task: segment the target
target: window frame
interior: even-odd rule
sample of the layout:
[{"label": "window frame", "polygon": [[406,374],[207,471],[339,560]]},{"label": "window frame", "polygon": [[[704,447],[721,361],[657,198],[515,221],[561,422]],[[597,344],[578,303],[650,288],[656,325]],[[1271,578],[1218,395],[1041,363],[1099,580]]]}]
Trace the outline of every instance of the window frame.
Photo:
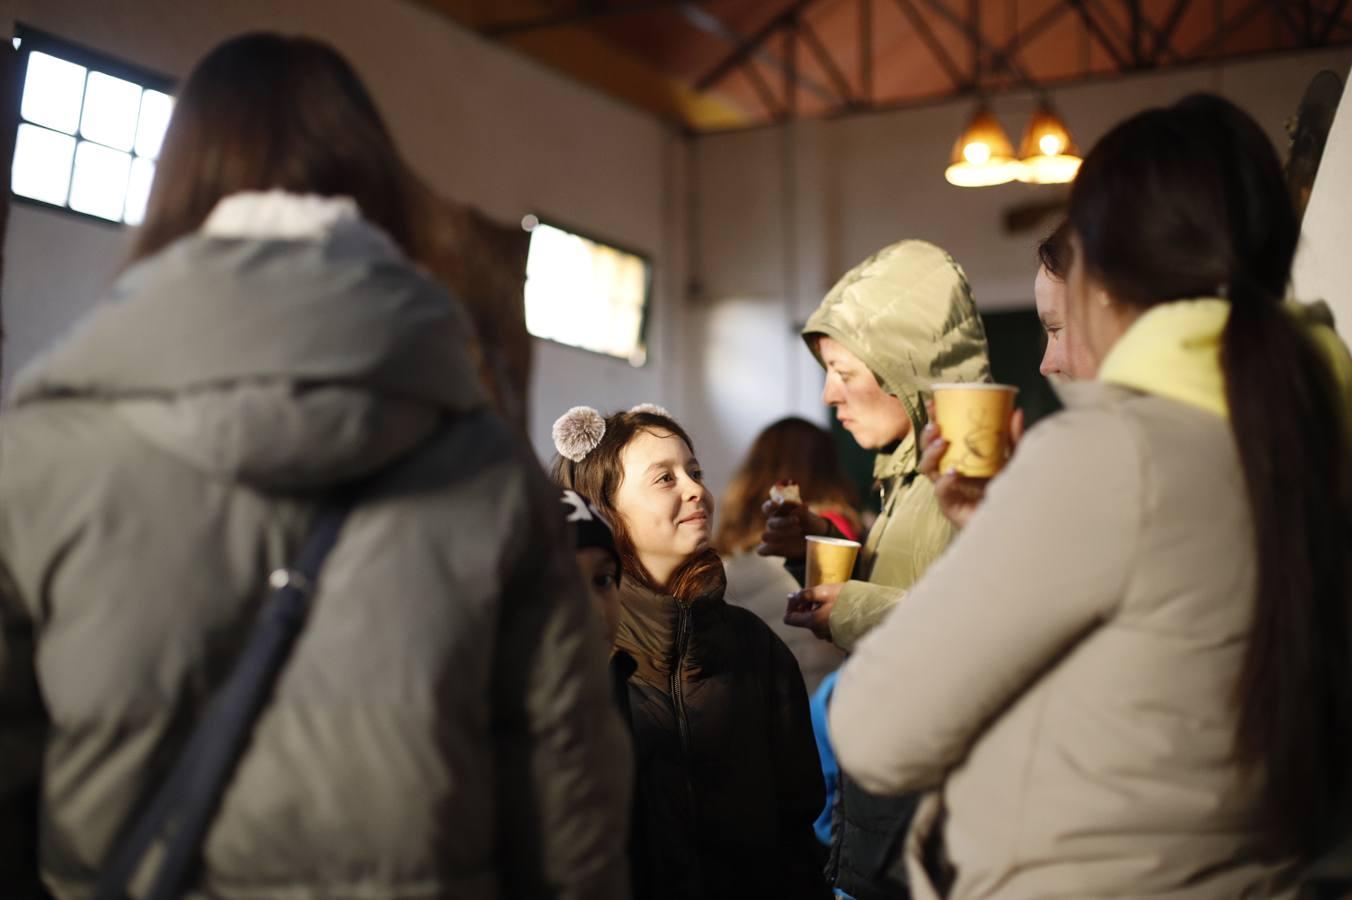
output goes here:
[{"label": "window frame", "polygon": [[[20,77],[17,84],[14,105],[14,119],[10,124],[10,132],[16,142],[19,125],[28,124],[54,131],[50,127],[28,122],[21,114],[21,99],[27,83],[29,56],[35,50],[105,74],[139,84],[141,88],[158,91],[176,97],[178,81],[161,74],[21,23],[16,23],[13,36],[20,41],[18,49]],[[83,221],[121,230],[138,227],[121,220],[114,221],[104,217],[16,193],[10,177],[9,202],[57,212]],[[76,149],[84,138],[80,137],[77,126]],[[132,150],[130,154],[134,160],[139,156]],[[74,159],[70,178],[74,178]]]},{"label": "window frame", "polygon": [[[577,227],[564,220],[539,212],[530,212],[526,217],[534,217],[537,226],[546,225],[599,245],[604,246],[637,258],[643,262],[645,269],[642,305],[637,340],[638,348],[643,352],[644,361],[637,365],[629,358],[572,344],[553,338],[538,336],[530,332],[527,324],[527,333],[531,339],[540,341],[638,369],[647,368],[651,358],[648,333],[651,319],[655,277],[655,262],[651,253],[597,235],[589,230]],[[522,281],[522,303],[523,325],[527,321],[525,303],[525,286],[528,280],[527,274]],[[527,267],[529,263],[529,244],[527,250]],[[533,228],[526,232],[531,237]]]}]

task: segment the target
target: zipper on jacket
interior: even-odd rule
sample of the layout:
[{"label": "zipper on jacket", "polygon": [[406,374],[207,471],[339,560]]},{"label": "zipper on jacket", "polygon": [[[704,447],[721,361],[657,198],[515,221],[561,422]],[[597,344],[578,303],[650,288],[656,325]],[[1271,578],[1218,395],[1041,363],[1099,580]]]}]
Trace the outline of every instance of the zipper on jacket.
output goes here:
[{"label": "zipper on jacket", "polygon": [[[683,695],[682,674],[691,636],[693,612],[690,606],[678,601],[677,608],[678,617],[675,655],[670,676],[671,697],[681,745],[688,802],[693,826],[698,827],[698,810],[692,772],[692,757],[689,727]],[[702,886],[697,854],[692,864],[695,885]]]},{"label": "zipper on jacket", "polygon": [[678,616],[676,650],[670,676],[671,696],[683,754],[687,765],[687,784],[693,800],[693,787],[690,783],[689,766],[691,753],[689,727],[684,702],[681,676],[686,655],[688,651],[691,627],[691,611],[689,606],[678,603]]}]

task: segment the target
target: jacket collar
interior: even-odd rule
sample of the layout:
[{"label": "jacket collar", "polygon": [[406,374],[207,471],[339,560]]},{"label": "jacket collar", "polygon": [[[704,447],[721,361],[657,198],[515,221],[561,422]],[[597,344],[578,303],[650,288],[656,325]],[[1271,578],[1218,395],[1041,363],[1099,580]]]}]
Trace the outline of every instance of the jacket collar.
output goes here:
[{"label": "jacket collar", "polygon": [[918,465],[918,454],[914,428],[892,450],[879,453],[874,459],[874,481],[883,481],[916,474]]},{"label": "jacket collar", "polygon": [[[728,609],[724,599],[726,579],[722,577],[706,592],[687,604],[672,596],[657,592],[638,584],[635,579],[627,577],[621,583],[621,616],[615,642],[616,649],[632,656],[637,666],[637,676],[646,681],[662,684],[679,663],[685,671],[702,669],[715,648],[717,633]],[[678,659],[683,626],[687,631],[684,659]]]},{"label": "jacket collar", "polygon": [[1219,299],[1206,298],[1165,303],[1150,308],[1135,321],[1111,349],[1100,366],[1097,379],[1187,404],[1228,419],[1225,380],[1220,357],[1222,337],[1230,312],[1229,302]]}]

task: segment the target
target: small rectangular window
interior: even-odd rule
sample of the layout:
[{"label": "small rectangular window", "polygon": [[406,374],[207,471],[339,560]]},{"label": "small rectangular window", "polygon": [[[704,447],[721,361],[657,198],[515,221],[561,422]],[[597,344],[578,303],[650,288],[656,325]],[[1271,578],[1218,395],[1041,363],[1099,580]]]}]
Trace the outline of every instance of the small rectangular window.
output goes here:
[{"label": "small rectangular window", "polygon": [[16,196],[116,223],[139,224],[143,216],[160,148],[174,104],[169,80],[21,25],[14,42],[21,55],[22,81],[19,123],[11,177],[11,192]]},{"label": "small rectangular window", "polygon": [[638,367],[646,361],[644,331],[652,276],[651,265],[647,257],[527,216],[522,225],[531,233],[525,290],[527,328],[534,336],[623,359]]}]

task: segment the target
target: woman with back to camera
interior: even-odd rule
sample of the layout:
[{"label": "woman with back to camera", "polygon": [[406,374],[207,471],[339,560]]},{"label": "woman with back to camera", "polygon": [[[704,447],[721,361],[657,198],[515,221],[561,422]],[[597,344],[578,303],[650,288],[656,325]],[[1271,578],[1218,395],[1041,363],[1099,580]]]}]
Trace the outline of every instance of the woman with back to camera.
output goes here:
[{"label": "woman with back to camera", "polygon": [[205,57],[181,87],[144,222],[112,297],[20,375],[0,427],[0,729],[6,737],[0,765],[0,883],[7,898],[37,894],[83,898],[236,658],[273,572],[290,566],[322,503],[355,488],[358,497],[318,582],[311,611],[206,833],[195,889],[213,897],[622,897],[630,753],[608,691],[601,637],[561,531],[556,496],[526,446],[486,405],[466,349],[467,321],[458,303],[417,268],[418,235],[407,171],[366,90],[345,60],[326,45],[307,39],[256,33],[228,40]]},{"label": "woman with back to camera", "polygon": [[1299,230],[1276,155],[1257,123],[1224,99],[1202,95],[1137,115],[1112,130],[1089,154],[1072,189],[1069,323],[1097,360],[1097,380],[1062,387],[1067,409],[1030,433],[949,551],[859,649],[843,671],[831,711],[831,731],[843,768],[876,792],[930,790],[907,839],[908,869],[918,898],[1025,898],[1061,896],[1293,897],[1302,867],[1347,832],[1352,748],[1352,488],[1347,353],[1328,329],[1284,302]]},{"label": "woman with back to camera", "polygon": [[763,507],[774,485],[789,481],[799,485],[801,500],[808,509],[832,522],[837,531],[850,540],[858,540],[861,531],[857,492],[842,470],[832,434],[804,419],[789,416],[762,429],[724,492],[714,544],[722,556],[728,580],[728,601],[752,610],[774,630],[796,656],[810,695],[824,677],[845,658],[831,643],[819,640],[809,631],[784,624],[785,597],[799,589],[796,579],[784,568],[782,559],[755,554],[764,528]]}]

